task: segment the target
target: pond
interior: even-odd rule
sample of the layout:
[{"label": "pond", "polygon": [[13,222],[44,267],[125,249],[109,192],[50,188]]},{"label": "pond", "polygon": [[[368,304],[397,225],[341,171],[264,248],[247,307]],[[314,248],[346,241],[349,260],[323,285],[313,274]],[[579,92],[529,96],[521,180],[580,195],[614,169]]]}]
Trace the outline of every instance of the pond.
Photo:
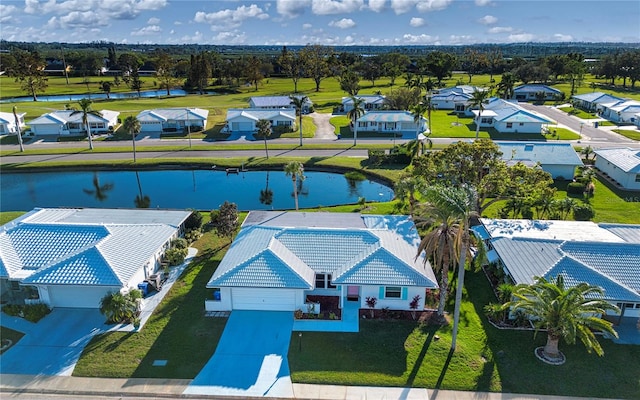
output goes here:
[{"label": "pond", "polygon": [[[48,95],[37,95],[38,102],[65,101],[74,102],[86,98],[94,100],[101,99],[107,99],[106,93],[87,93],[85,94]],[[112,99],[123,99],[143,97],[143,98],[158,97],[163,97],[167,95],[166,89],[160,90],[149,90],[141,91],[139,96],[137,92],[126,92],[110,93],[109,98]],[[32,96],[24,96],[22,97],[17,97],[1,99],[0,103],[30,102],[34,101]],[[178,89],[171,89],[171,96],[184,96],[187,94],[184,90]]]},{"label": "pond", "polygon": [[[0,188],[2,195],[0,211],[26,211],[38,207],[73,207],[128,208],[141,207],[209,210],[217,208],[226,200],[236,203],[240,210],[269,210],[294,209],[293,184],[291,177],[287,177],[283,171],[254,171],[231,173],[213,170],[100,171],[81,171],[18,173],[1,173]],[[356,203],[362,196],[368,201],[390,201],[393,197],[393,189],[374,181],[349,181],[341,174],[307,171],[305,181],[298,181],[297,188],[300,208],[306,208]]]}]

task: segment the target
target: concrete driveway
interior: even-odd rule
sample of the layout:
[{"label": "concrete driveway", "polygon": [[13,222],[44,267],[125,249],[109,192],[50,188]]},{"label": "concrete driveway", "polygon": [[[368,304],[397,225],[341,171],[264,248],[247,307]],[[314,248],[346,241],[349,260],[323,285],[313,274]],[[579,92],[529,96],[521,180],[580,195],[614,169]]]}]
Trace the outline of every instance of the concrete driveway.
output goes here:
[{"label": "concrete driveway", "polygon": [[0,374],[52,375],[70,376],[84,348],[94,335],[107,331],[110,326],[104,325],[105,317],[96,309],[68,308],[57,308],[36,324],[26,324],[21,318],[2,317],[2,326],[15,329],[25,333],[24,337],[16,344],[0,356]]},{"label": "concrete driveway", "polygon": [[195,395],[263,396],[270,397],[293,397],[293,390],[291,382],[287,356],[293,324],[293,313],[272,311],[232,311],[215,353],[185,391],[184,394]]}]

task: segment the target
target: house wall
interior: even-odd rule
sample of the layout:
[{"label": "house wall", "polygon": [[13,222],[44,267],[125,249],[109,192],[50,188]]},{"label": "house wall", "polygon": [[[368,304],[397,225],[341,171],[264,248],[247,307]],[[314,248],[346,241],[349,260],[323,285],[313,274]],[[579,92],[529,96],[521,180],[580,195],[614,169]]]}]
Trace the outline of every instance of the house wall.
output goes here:
[{"label": "house wall", "polygon": [[231,289],[227,287],[222,287],[224,288],[220,288],[220,300],[214,299],[205,299],[205,311],[231,311]]},{"label": "house wall", "polygon": [[418,310],[424,309],[425,287],[402,287],[402,295],[400,299],[395,299],[384,298],[381,294],[384,287],[376,286],[361,286],[360,297],[360,308],[367,309],[369,308],[366,303],[366,297],[375,297],[377,300],[376,309],[381,309],[387,307],[393,310],[411,310],[409,304],[416,295],[420,295],[420,302],[419,300]]},{"label": "house wall", "polygon": [[510,127],[507,122],[496,122],[494,127],[498,132],[505,133],[541,133],[542,127],[542,123],[530,123],[524,122],[516,123],[512,123]]},{"label": "house wall", "polygon": [[60,135],[62,132],[62,125],[53,123],[51,124],[36,124],[30,126],[32,132],[36,135]]},{"label": "house wall", "polygon": [[432,107],[439,110],[451,110],[455,109],[455,102],[451,100],[439,99],[433,99],[432,97],[431,101]]},{"label": "house wall", "polygon": [[540,166],[544,171],[549,172],[554,179],[561,178],[568,179],[572,179],[574,176],[576,167],[571,165],[553,165],[545,164]]},{"label": "house wall", "polygon": [[607,173],[610,177],[616,181],[625,188],[630,189],[640,189],[640,182],[636,182],[636,176],[640,175],[633,172],[628,173],[622,170],[607,160],[599,156],[596,158],[595,165],[600,171]]}]

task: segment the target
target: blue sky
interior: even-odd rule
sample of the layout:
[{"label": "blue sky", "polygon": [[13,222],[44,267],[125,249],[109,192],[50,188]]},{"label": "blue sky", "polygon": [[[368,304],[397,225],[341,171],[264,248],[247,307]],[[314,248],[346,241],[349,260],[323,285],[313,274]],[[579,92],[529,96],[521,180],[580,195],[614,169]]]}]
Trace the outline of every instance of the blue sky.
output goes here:
[{"label": "blue sky", "polygon": [[0,38],[13,41],[68,42],[107,41],[119,43],[180,44],[184,43],[266,45],[304,45],[310,43],[328,45],[461,45],[477,43],[549,42],[577,41],[640,43],[640,0],[611,1],[573,0],[548,1],[534,0],[274,0],[266,1],[223,0],[211,1],[183,0],[0,0]]}]

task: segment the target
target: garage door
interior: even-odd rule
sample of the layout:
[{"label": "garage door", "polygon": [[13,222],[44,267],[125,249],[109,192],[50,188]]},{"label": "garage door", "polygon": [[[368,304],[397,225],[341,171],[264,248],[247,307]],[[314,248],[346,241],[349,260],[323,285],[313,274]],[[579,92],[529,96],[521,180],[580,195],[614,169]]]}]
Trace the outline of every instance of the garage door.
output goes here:
[{"label": "garage door", "polygon": [[232,131],[240,131],[245,132],[252,131],[253,129],[253,124],[250,122],[233,122],[232,125]]},{"label": "garage door", "polygon": [[39,125],[31,126],[31,130],[37,135],[55,135],[59,134],[59,130],[60,126],[56,124],[48,124],[44,125]]},{"label": "garage door", "polygon": [[114,288],[75,287],[65,286],[49,286],[48,290],[50,303],[52,307],[92,308],[99,308],[102,297],[112,291],[118,290]]},{"label": "garage door", "polygon": [[295,305],[296,289],[267,289],[245,288],[234,288],[232,291],[232,310],[261,310],[284,311],[295,311]]},{"label": "garage door", "polygon": [[157,123],[150,123],[146,122],[148,123],[141,124],[141,132],[162,132],[162,124],[161,122]]}]

